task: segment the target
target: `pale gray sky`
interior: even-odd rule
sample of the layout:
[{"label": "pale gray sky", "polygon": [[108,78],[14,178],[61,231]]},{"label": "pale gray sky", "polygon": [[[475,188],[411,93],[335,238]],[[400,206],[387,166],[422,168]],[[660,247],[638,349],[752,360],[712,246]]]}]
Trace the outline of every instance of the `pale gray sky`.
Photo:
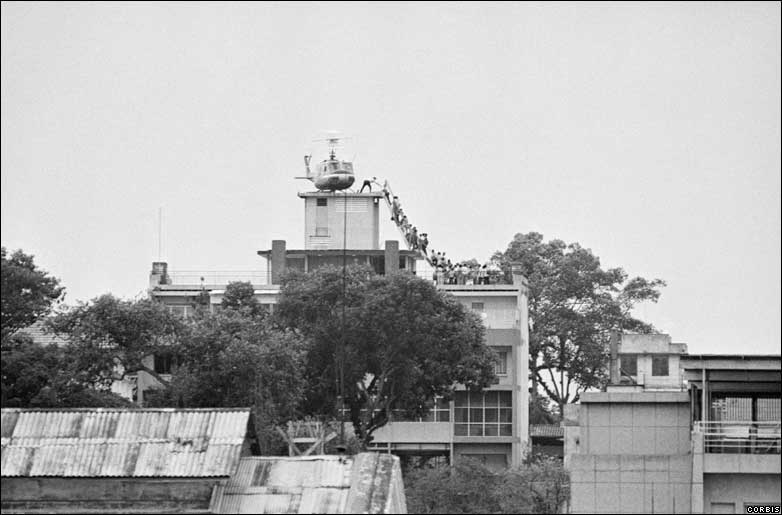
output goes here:
[{"label": "pale gray sky", "polygon": [[[157,211],[164,207],[164,257],[173,269],[257,270],[261,263],[255,252],[281,237],[292,247],[303,246],[303,205],[295,193],[308,185],[291,177],[301,174],[302,156],[325,128],[353,135],[357,176],[387,177],[413,223],[430,235],[431,245],[455,258],[485,258],[505,248],[515,233],[534,231],[593,249],[605,266],[622,266],[629,273],[668,281],[659,304],[639,309],[639,314],[696,352],[779,353],[780,344],[780,3],[461,3],[411,4],[24,3],[2,3],[2,245],[35,254],[37,263],[63,280],[70,304],[108,292],[132,298],[145,290],[151,262],[158,257]],[[387,221],[384,235],[396,237]]]}]

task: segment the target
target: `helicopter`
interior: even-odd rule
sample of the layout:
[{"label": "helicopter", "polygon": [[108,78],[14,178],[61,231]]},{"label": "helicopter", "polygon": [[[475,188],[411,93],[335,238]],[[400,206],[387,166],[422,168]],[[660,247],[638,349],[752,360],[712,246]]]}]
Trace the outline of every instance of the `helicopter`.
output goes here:
[{"label": "helicopter", "polygon": [[355,179],[352,162],[344,161],[337,159],[335,151],[339,143],[342,138],[331,136],[324,140],[328,142],[329,150],[329,157],[311,167],[312,154],[304,156],[306,175],[302,177],[295,177],[298,179],[308,179],[312,181],[317,189],[322,190],[332,191],[347,189],[354,183]]}]

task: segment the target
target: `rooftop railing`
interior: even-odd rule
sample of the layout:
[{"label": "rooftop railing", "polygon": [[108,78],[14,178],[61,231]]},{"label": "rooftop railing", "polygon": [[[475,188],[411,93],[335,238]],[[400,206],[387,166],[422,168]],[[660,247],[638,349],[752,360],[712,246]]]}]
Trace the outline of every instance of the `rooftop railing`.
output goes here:
[{"label": "rooftop railing", "polygon": [[703,434],[704,446],[705,453],[761,454],[779,454],[782,446],[782,434],[780,421],[757,422],[743,421],[700,421],[695,423],[694,430]]},{"label": "rooftop railing", "polygon": [[[475,285],[484,284],[482,280],[478,277],[476,273],[460,274],[451,276],[451,282],[448,282],[449,278],[438,272],[437,275],[437,284],[442,285]],[[505,280],[503,276],[498,274],[488,275],[488,282],[485,284],[496,285],[507,285],[512,283]],[[415,275],[425,280],[434,281],[435,277],[434,271],[430,269],[416,270]]]},{"label": "rooftop railing", "polygon": [[249,282],[255,285],[265,285],[271,283],[271,271],[261,270],[259,271],[173,271],[168,274],[170,280],[170,284],[177,285],[226,285],[231,282]]}]

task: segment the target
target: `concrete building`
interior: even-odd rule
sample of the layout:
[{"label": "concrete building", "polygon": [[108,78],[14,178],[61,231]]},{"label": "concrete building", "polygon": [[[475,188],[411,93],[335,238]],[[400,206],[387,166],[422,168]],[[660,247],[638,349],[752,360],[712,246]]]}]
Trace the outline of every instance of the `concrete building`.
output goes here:
[{"label": "concrete building", "polygon": [[565,418],[565,464],[571,475],[570,512],[577,513],[743,513],[748,504],[780,503],[780,393],[782,382],[779,356],[695,356],[686,354],[686,345],[673,343],[668,335],[623,335],[612,345],[611,380],[605,392],[582,393],[580,405],[569,405]]},{"label": "concrete building", "polygon": [[[464,285],[437,285],[439,289],[453,296],[468,308],[480,314],[486,326],[487,344],[494,348],[500,358],[497,370],[499,381],[482,394],[471,394],[460,389],[450,403],[439,401],[427,419],[418,421],[395,420],[375,433],[375,449],[399,454],[436,455],[452,460],[462,455],[480,459],[492,466],[500,467],[518,465],[528,445],[528,359],[527,282],[519,273],[514,272],[512,284]],[[285,240],[273,240],[271,249],[257,251],[263,262],[260,272],[249,274],[258,301],[272,311],[277,300],[281,274],[288,269],[311,271],[327,264],[341,266],[344,257],[347,264],[367,264],[380,274],[404,272],[417,273],[417,263],[424,258],[417,250],[400,249],[398,241],[388,239],[380,249],[379,235],[380,205],[384,200],[382,193],[327,192],[319,191],[298,194],[305,201],[304,249],[289,249]],[[214,307],[220,304],[228,280],[243,280],[213,273],[189,272],[185,273],[169,272],[167,263],[154,263],[150,279],[150,296],[167,304],[171,309],[186,316],[196,296],[206,294]],[[153,378],[141,379],[139,374],[139,391],[142,385]]]},{"label": "concrete building", "polygon": [[451,403],[438,403],[427,419],[420,421],[395,420],[376,431],[373,445],[378,449],[400,454],[445,456],[450,460],[463,456],[481,460],[489,466],[497,468],[518,465],[529,444],[527,283],[520,274],[514,274],[514,285],[438,285],[438,288],[453,295],[468,308],[480,314],[486,326],[487,344],[493,348],[501,360],[495,371],[500,380],[480,394],[470,393],[460,387]]}]

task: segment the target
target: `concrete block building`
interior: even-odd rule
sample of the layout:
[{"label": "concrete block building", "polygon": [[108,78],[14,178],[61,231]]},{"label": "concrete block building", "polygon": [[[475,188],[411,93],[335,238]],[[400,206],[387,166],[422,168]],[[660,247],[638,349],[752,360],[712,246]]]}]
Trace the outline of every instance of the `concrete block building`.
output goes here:
[{"label": "concrete block building", "polygon": [[[498,354],[500,361],[496,371],[500,381],[481,394],[472,394],[461,389],[449,403],[439,399],[426,420],[408,420],[396,419],[375,433],[374,449],[402,455],[440,456],[450,461],[464,455],[479,459],[493,467],[517,466],[528,445],[528,357],[527,282],[520,274],[514,272],[511,284],[459,285],[441,285],[437,286],[480,315],[486,326],[487,342]],[[149,286],[149,296],[167,304],[172,311],[187,316],[197,295],[208,295],[211,305],[219,306],[228,281],[250,280],[260,303],[272,311],[279,295],[281,274],[286,270],[311,271],[325,265],[341,266],[344,258],[347,264],[366,264],[379,274],[402,273],[420,274],[417,266],[424,257],[419,251],[401,248],[397,240],[388,240],[380,247],[380,204],[385,202],[382,191],[362,193],[317,191],[298,194],[304,202],[304,248],[290,248],[285,240],[273,240],[270,249],[257,251],[262,260],[260,271],[241,275],[217,272],[169,272],[167,263],[153,263]],[[165,364],[154,362],[157,373],[166,373]],[[148,387],[150,378],[140,378],[136,381]]]},{"label": "concrete block building", "polygon": [[570,512],[577,513],[744,513],[747,506],[754,504],[780,504],[780,393],[781,385],[780,356],[728,356],[688,355],[684,344],[672,343],[668,335],[623,335],[612,343],[611,380],[605,391],[583,393],[580,405],[569,406],[563,423],[565,430],[565,464],[571,475]]}]

